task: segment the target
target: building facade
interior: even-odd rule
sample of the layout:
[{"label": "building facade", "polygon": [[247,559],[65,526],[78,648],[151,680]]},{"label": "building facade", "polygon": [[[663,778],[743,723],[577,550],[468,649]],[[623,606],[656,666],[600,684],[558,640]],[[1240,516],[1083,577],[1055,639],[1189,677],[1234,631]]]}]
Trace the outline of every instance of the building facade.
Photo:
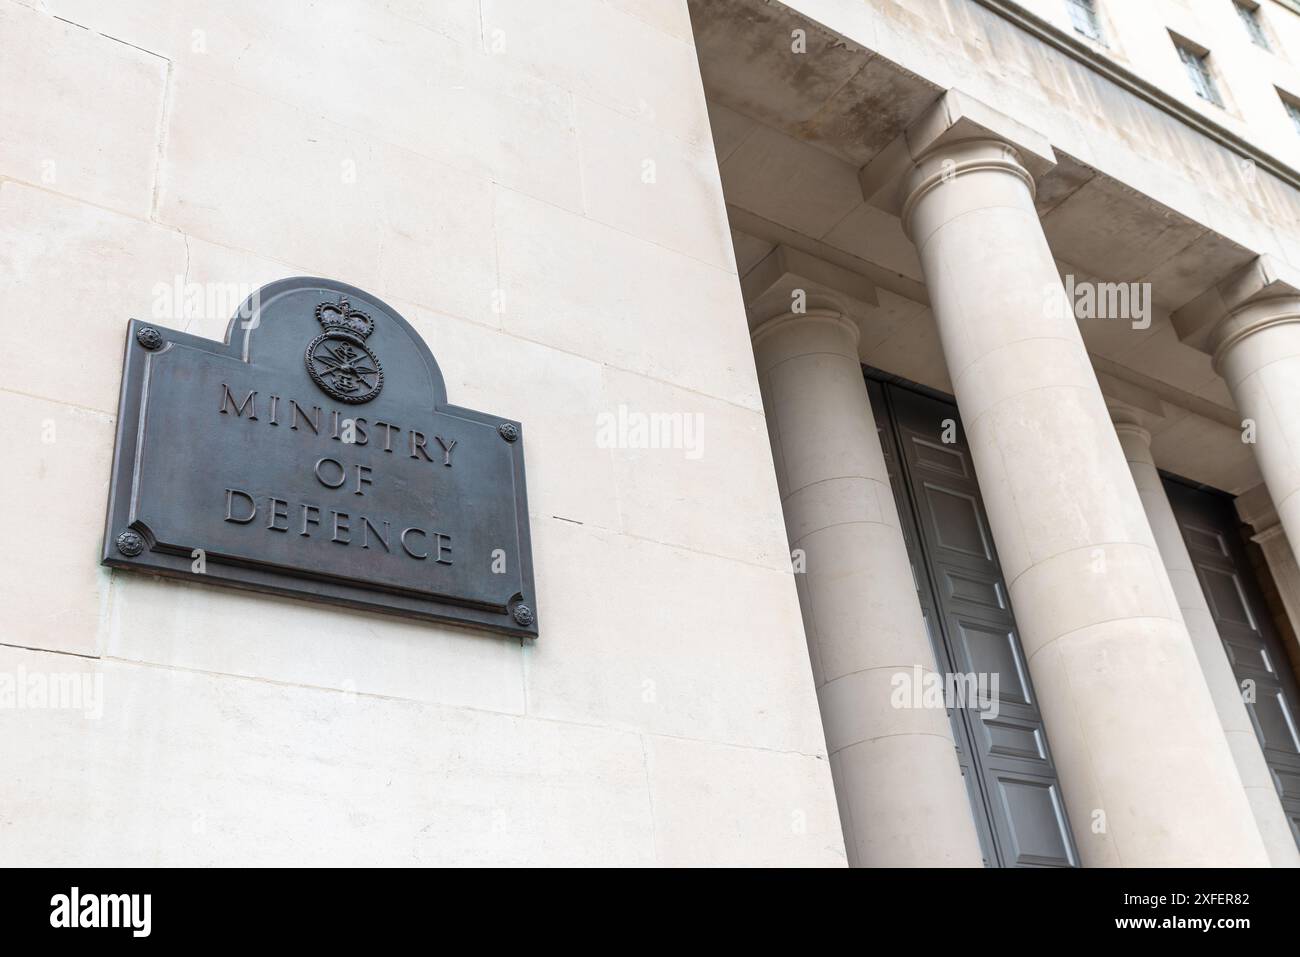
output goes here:
[{"label": "building facade", "polygon": [[[1284,0],[564,0],[350,0],[346,3],[0,1],[0,287],[25,345],[1,386],[13,516],[0,637],[0,864],[544,864],[848,866],[1300,866],[1300,574],[1290,542],[1300,540],[1300,7]],[[388,304],[437,359],[449,402],[521,421],[538,635],[535,639],[226,587],[101,564],[122,529],[105,521],[132,318],[177,339],[233,342],[242,303],[291,276],[346,284]],[[197,458],[168,472],[174,489],[207,463]]]}]

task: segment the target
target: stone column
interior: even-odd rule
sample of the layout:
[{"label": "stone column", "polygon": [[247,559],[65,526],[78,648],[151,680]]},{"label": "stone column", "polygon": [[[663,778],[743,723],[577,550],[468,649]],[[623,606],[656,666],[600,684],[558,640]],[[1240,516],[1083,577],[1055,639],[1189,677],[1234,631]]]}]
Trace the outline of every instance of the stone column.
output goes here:
[{"label": "stone column", "polygon": [[914,667],[933,674],[937,666],[924,624],[877,431],[858,358],[856,326],[836,312],[816,309],[771,319],[754,331],[755,354],[791,548],[795,550],[797,581],[850,863],[856,866],[981,866],[982,856],[946,713],[941,709],[891,707],[892,682],[897,674],[911,679]]},{"label": "stone column", "polygon": [[1271,863],[1276,867],[1300,867],[1300,855],[1231,667],[1151,452],[1151,436],[1132,412],[1113,408],[1111,413],[1122,448],[1202,670]]},{"label": "stone column", "polygon": [[1244,438],[1252,440],[1257,462],[1282,526],[1291,542],[1300,541],[1300,292],[1300,270],[1264,255],[1173,314],[1174,325],[1181,338],[1211,354],[1216,371],[1225,379],[1243,421]]},{"label": "stone column", "polygon": [[986,107],[951,92],[906,133],[890,162],[907,152],[901,215],[918,252],[947,362],[1082,859],[1089,866],[1267,866],[1268,857],[1097,383],[1034,206],[1031,167],[1053,154],[1045,140]]}]

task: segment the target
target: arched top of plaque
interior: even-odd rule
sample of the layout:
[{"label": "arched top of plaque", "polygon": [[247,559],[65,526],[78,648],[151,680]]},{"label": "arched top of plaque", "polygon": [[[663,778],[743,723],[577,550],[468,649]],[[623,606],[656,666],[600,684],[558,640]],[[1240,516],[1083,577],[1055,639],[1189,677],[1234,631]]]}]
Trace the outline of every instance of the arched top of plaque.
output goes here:
[{"label": "arched top of plaque", "polygon": [[377,297],[351,285],[334,280],[311,277],[296,277],[276,281],[259,288],[243,303],[228,325],[224,342],[237,349],[242,360],[255,365],[282,366],[281,373],[299,372],[304,379],[303,393],[315,390],[332,400],[358,406],[381,418],[387,409],[409,408],[413,405],[436,409],[447,405],[446,385],[437,361],[419,333],[399,312]]}]

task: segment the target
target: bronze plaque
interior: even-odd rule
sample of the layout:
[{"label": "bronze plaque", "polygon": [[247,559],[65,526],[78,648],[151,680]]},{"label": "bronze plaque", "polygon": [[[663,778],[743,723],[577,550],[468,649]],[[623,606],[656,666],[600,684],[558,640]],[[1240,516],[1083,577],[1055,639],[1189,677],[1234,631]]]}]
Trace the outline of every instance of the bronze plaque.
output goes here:
[{"label": "bronze plaque", "polygon": [[432,353],[409,323],[382,301],[352,286],[329,280],[294,277],[259,289],[231,321],[222,343],[132,320],[128,330],[103,556],[105,564],[535,637],[538,632],[524,472],[522,429],[518,422],[448,404],[444,380]]}]

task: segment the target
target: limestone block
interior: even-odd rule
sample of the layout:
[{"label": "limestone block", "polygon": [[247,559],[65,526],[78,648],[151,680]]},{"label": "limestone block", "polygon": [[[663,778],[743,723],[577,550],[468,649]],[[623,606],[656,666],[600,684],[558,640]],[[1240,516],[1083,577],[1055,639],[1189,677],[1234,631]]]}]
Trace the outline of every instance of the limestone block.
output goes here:
[{"label": "limestone block", "polygon": [[645,121],[685,142],[704,147],[709,141],[708,123],[694,47],[601,0],[573,0],[562,7],[535,3],[531,0],[481,0],[484,48],[536,75],[566,87],[580,97]]},{"label": "limestone block", "polygon": [[755,410],[762,408],[736,276],[681,254],[506,190],[497,190],[495,219],[500,259],[501,324],[513,334]]},{"label": "limestone block", "polygon": [[164,59],[12,3],[0,7],[0,87],[6,92],[0,103],[0,174],[142,218],[150,215],[157,166],[167,64]]},{"label": "limestone block", "polygon": [[[109,661],[101,663],[0,647],[0,671],[70,672],[84,669],[102,675],[103,715],[97,721],[71,709],[0,710],[0,755],[6,768],[0,791],[6,812],[0,824],[0,862],[7,866],[306,865],[644,865],[654,862],[654,836],[641,741],[634,734],[382,697]],[[665,821],[669,839],[689,840],[699,823]]]},{"label": "limestone block", "polygon": [[[598,443],[614,443],[611,451],[623,530],[630,534],[788,572],[790,561],[783,522],[777,510],[778,496],[764,420],[758,413],[632,374],[607,368],[604,373],[604,406],[593,432]],[[725,503],[718,503],[717,489],[727,488]]]},{"label": "limestone block", "polygon": [[42,396],[110,414],[116,413],[126,326],[132,316],[147,320],[156,301],[155,288],[160,282],[169,287],[186,269],[185,239],[176,232],[12,181],[0,184],[0,295],[11,315],[22,316],[28,328],[52,347],[30,351],[26,360],[9,368],[3,387],[32,395]]},{"label": "limestone block", "polygon": [[520,642],[484,633],[189,582],[182,583],[119,571],[114,577],[105,653],[112,657],[178,669],[195,670],[300,685],[510,713],[524,712]]},{"label": "limestone block", "polygon": [[736,748],[665,737],[646,738],[648,774],[655,813],[656,839],[659,863],[666,866],[832,867],[845,865],[843,842],[826,759],[800,754]]},{"label": "limestone block", "polygon": [[534,540],[543,636],[525,650],[529,713],[542,717],[783,751],[826,753],[791,575],[552,519],[534,525]]},{"label": "limestone block", "polygon": [[100,654],[100,625],[107,606],[109,571],[99,566],[114,430],[113,419],[104,413],[0,390],[0,437],[9,459],[0,482],[0,492],[8,502],[21,503],[11,509],[7,568],[0,578],[0,605],[5,609],[0,643],[86,655]]},{"label": "limestone block", "polygon": [[718,190],[718,169],[710,149],[685,143],[645,122],[629,118],[608,107],[580,99],[575,108],[582,163],[583,189],[587,214],[599,221],[730,272],[735,267],[725,208]]},{"label": "limestone block", "polygon": [[177,71],[160,191],[159,219],[191,235],[300,266],[307,272],[342,278],[386,298],[400,298],[467,318],[490,321],[495,277],[490,184],[397,147],[387,145],[279,102],[192,72]]}]

